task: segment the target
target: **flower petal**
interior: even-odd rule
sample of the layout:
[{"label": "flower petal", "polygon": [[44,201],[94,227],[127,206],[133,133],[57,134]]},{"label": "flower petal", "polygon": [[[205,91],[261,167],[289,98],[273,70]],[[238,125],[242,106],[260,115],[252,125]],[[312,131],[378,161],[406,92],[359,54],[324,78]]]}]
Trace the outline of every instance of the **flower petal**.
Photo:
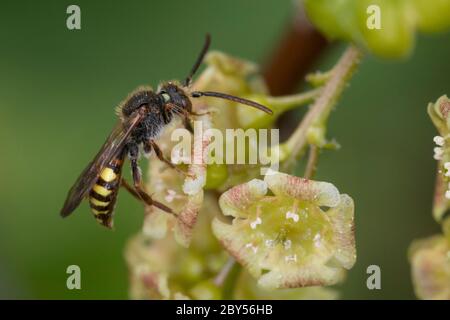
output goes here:
[{"label": "flower petal", "polygon": [[[249,182],[239,185],[230,189],[220,197],[219,204],[222,210],[225,215],[229,215],[235,217],[240,217],[244,208],[248,205],[253,203],[264,196],[267,192],[267,186],[265,182],[258,179],[254,179]],[[242,214],[245,216],[245,213]]]},{"label": "flower petal", "polygon": [[338,298],[338,294],[336,290],[318,286],[301,288],[290,289],[268,290],[261,288],[253,278],[244,270],[240,275],[234,297],[235,299],[278,300],[334,300]]},{"label": "flower petal", "polygon": [[275,195],[293,197],[301,200],[310,201],[318,204],[316,205],[333,207],[337,205],[340,199],[338,189],[330,183],[310,180],[278,172],[270,172],[272,173],[265,176],[265,181],[270,189]]}]

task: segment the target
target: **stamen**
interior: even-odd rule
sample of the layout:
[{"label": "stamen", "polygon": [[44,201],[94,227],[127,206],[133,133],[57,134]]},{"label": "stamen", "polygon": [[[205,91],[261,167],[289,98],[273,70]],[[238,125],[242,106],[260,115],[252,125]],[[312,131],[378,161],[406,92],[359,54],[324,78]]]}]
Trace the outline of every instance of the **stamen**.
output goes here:
[{"label": "stamen", "polygon": [[252,249],[253,253],[255,253],[256,254],[258,250],[258,247],[253,245],[252,243],[248,243],[244,246],[247,248],[248,248]]},{"label": "stamen", "polygon": [[291,248],[292,242],[291,240],[287,240],[282,244],[284,245],[284,249],[287,250],[289,250]]},{"label": "stamen", "polygon": [[295,254],[293,255],[289,255],[285,256],[285,262],[294,261],[292,262],[297,262],[297,255]]},{"label": "stamen", "polygon": [[286,214],[286,219],[291,219],[295,222],[298,222],[299,220],[299,215],[293,212],[289,211]]},{"label": "stamen", "polygon": [[445,197],[446,199],[450,199],[450,190],[447,190],[445,193]]},{"label": "stamen", "polygon": [[436,147],[432,150],[434,150],[434,159],[437,160],[442,160],[442,157],[444,153],[444,150],[440,147]]},{"label": "stamen", "polygon": [[314,244],[316,247],[320,247],[321,243],[321,237],[320,233],[317,233],[314,237],[313,239],[314,243]]},{"label": "stamen", "polygon": [[445,139],[441,136],[435,136],[433,139],[433,141],[437,144],[435,145],[442,146],[443,146],[445,142]]},{"label": "stamen", "polygon": [[167,189],[167,194],[165,198],[166,201],[170,203],[175,199],[177,194],[176,191],[169,189],[168,191]]},{"label": "stamen", "polygon": [[255,229],[257,226],[258,225],[262,223],[262,221],[260,217],[257,217],[255,221],[251,222],[250,225],[252,229]]},{"label": "stamen", "polygon": [[275,242],[274,240],[268,239],[269,240],[265,240],[265,243],[266,247],[271,248],[274,246]]}]

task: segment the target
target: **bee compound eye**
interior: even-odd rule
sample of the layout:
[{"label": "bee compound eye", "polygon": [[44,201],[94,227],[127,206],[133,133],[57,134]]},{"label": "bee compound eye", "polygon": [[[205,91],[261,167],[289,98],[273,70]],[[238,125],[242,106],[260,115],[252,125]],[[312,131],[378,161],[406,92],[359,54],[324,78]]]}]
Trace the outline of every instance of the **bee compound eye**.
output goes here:
[{"label": "bee compound eye", "polygon": [[166,103],[170,101],[170,95],[165,92],[161,92],[161,95]]}]

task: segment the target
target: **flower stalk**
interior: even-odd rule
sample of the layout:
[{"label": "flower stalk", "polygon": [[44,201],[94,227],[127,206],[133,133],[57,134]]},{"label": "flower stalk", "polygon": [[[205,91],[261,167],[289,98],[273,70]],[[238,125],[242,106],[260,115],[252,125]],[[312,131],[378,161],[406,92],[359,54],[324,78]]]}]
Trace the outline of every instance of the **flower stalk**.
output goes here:
[{"label": "flower stalk", "polygon": [[318,147],[314,145],[310,145],[309,151],[308,162],[307,162],[305,171],[304,176],[305,179],[311,179],[315,175],[317,168],[317,163],[319,155],[319,149]]},{"label": "flower stalk", "polygon": [[214,284],[221,289],[221,295],[222,299],[228,300],[233,298],[233,293],[234,293],[241,269],[241,267],[234,258],[230,257],[223,267],[214,280]]},{"label": "flower stalk", "polygon": [[308,131],[314,127],[319,129],[318,141],[313,142],[320,147],[325,144],[323,136],[326,126],[326,122],[331,111],[341,95],[346,85],[353,74],[362,56],[362,52],[354,46],[350,46],[343,55],[331,72],[327,77],[327,81],[322,90],[320,95],[316,100],[295,131],[283,146],[284,149],[289,155],[282,165],[283,172],[290,169],[304,150],[308,143]]},{"label": "flower stalk", "polygon": [[[320,150],[330,145],[324,138],[329,114],[351,76],[361,56],[358,49],[350,47],[332,70],[309,78],[317,87],[303,93],[280,97],[270,97],[254,64],[217,52],[210,53],[206,58],[208,66],[194,84],[196,90],[224,92],[256,101],[271,108],[274,112],[272,117],[251,108],[239,108],[234,102],[203,99],[194,102],[193,111],[200,113],[212,109],[216,111],[199,118],[205,127],[223,132],[231,128],[272,129],[277,117],[287,111],[305,104],[313,103],[291,138],[280,146],[280,164],[291,166],[308,146],[309,155],[303,179],[280,171],[268,174],[261,180],[259,167],[233,164],[208,165],[209,152],[204,152],[212,141],[210,137],[195,130],[191,140],[203,147],[193,156],[201,160],[188,165],[189,177],[182,177],[155,159],[151,159],[147,188],[161,201],[179,213],[176,217],[170,217],[152,207],[146,207],[147,214],[142,231],[127,250],[127,259],[132,277],[132,296],[136,298],[191,299],[230,299],[238,297],[260,297],[271,291],[271,297],[283,296],[283,289],[293,288],[292,297],[331,297],[336,295],[324,289],[299,289],[303,287],[334,285],[341,281],[356,259],[353,225],[354,207],[351,197],[342,193],[331,183],[310,180],[315,174]],[[159,138],[163,154],[170,154],[175,142],[170,139],[170,129]],[[179,128],[183,123],[175,123],[172,129]]]}]

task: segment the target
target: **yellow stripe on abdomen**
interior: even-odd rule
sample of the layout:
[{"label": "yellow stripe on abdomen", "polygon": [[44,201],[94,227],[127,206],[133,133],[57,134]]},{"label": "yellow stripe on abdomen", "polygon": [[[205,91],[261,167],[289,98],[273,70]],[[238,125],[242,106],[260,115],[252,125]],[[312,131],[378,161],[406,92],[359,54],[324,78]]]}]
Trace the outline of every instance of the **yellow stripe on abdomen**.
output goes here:
[{"label": "yellow stripe on abdomen", "polygon": [[93,214],[97,221],[104,226],[111,228],[112,226],[112,218],[118,190],[120,186],[120,182],[123,159],[123,155],[120,155],[120,157],[112,159],[104,168],[100,170],[96,183],[93,186],[90,192],[89,199],[89,203]]},{"label": "yellow stripe on abdomen", "polygon": [[97,184],[95,184],[93,188],[93,191],[102,196],[106,197],[112,193],[114,191],[110,190],[109,190],[104,187]]},{"label": "yellow stripe on abdomen", "polygon": [[109,212],[109,210],[102,211],[96,210],[98,209],[91,208],[92,212],[96,215],[104,214],[108,214]]},{"label": "yellow stripe on abdomen", "polygon": [[109,201],[105,202],[98,200],[91,196],[89,200],[90,200],[90,203],[96,206],[102,207],[106,207],[108,206],[110,202]]},{"label": "yellow stripe on abdomen", "polygon": [[106,182],[110,182],[114,181],[117,177],[117,176],[113,170],[114,169],[108,168],[110,167],[105,167],[102,171],[100,175],[101,178]]}]

